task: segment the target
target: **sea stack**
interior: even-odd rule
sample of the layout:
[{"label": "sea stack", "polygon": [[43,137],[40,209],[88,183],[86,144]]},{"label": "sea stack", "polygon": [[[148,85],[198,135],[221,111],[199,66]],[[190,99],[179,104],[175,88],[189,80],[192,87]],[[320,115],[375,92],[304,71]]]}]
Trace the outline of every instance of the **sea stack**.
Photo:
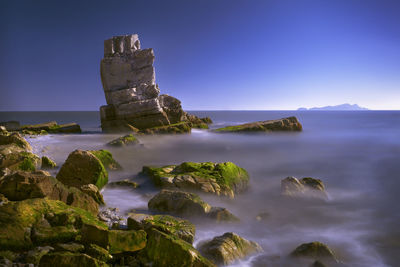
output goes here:
[{"label": "sea stack", "polygon": [[141,130],[159,126],[163,126],[177,123],[186,120],[186,113],[182,110],[181,103],[178,99],[168,95],[159,95],[160,91],[158,86],[155,81],[155,70],[153,66],[155,56],[152,48],[142,49],[137,33],[132,35],[116,36],[104,41],[104,57],[101,61],[100,68],[101,78],[107,104],[100,107],[101,121],[101,125],[103,132],[119,132],[130,131],[133,127]]}]

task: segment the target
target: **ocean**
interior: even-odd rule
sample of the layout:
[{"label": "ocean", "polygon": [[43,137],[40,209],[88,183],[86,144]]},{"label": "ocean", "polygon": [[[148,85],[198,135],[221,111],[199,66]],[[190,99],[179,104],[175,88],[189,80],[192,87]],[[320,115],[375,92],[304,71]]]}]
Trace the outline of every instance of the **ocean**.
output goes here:
[{"label": "ocean", "polygon": [[[142,146],[136,146],[110,149],[117,161],[123,166],[124,171],[110,172],[110,181],[129,178],[145,185],[137,190],[105,188],[103,194],[108,206],[119,208],[121,214],[131,211],[147,212],[147,202],[158,190],[146,184],[146,179],[138,174],[144,165],[159,165],[178,164],[185,161],[203,162],[207,161],[220,162],[230,161],[248,170],[250,177],[250,188],[244,193],[236,196],[233,200],[207,195],[201,195],[210,205],[225,207],[242,220],[236,224],[218,224],[205,221],[196,222],[197,231],[194,245],[230,230],[263,246],[264,252],[237,263],[231,266],[290,266],[287,255],[300,244],[315,241],[326,243],[346,266],[398,266],[400,259],[400,210],[397,205],[400,201],[400,111],[192,111],[197,116],[209,116],[214,122],[211,128],[262,120],[275,119],[296,115],[305,130],[297,133],[221,134],[195,129],[189,135],[139,136]],[[38,123],[55,120],[59,123],[78,122],[85,134],[75,135],[50,135],[27,138],[37,154],[51,156],[60,166],[74,149],[104,149],[104,144],[119,136],[112,134],[101,134],[99,112],[0,112],[0,121],[17,120],[24,124]],[[299,201],[284,199],[280,196],[280,181],[288,176],[318,178],[324,182],[329,197],[328,201],[311,200]],[[259,222],[254,218],[263,211],[269,215],[265,221]]]}]

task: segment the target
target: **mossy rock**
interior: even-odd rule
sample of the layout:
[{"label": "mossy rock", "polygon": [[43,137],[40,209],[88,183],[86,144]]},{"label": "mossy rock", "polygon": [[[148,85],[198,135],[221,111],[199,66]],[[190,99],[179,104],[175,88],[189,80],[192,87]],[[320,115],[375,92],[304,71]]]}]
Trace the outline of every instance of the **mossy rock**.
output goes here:
[{"label": "mossy rock", "polygon": [[40,167],[41,163],[41,159],[36,155],[32,153],[24,151],[20,151],[13,145],[7,147],[3,147],[0,152],[0,168],[7,168],[11,170],[36,171],[36,169]]},{"label": "mossy rock", "polygon": [[101,261],[106,262],[112,259],[112,257],[108,250],[105,249],[97,245],[93,244],[88,244],[85,249],[85,253],[90,256]]},{"label": "mossy rock", "polygon": [[338,261],[333,251],[326,245],[320,242],[314,242],[301,244],[289,255],[296,258],[302,257],[307,258],[311,258],[317,260],[325,260],[334,262],[338,262]]},{"label": "mossy rock", "polygon": [[188,122],[183,121],[185,122],[180,122],[173,124],[144,129],[139,132],[139,133],[146,134],[181,134],[190,133],[191,131],[191,124],[192,123]]},{"label": "mossy rock", "polygon": [[195,226],[190,221],[168,215],[151,215],[153,216],[142,214],[134,214],[129,216],[127,221],[128,225],[128,229],[138,230],[143,229],[147,231],[151,228],[154,228],[162,232],[173,235],[191,244],[193,243],[195,234]]},{"label": "mossy rock", "polygon": [[0,134],[0,145],[7,145],[14,144],[17,146],[22,148],[27,151],[31,151],[32,149],[30,145],[20,134],[15,132],[15,133],[4,134]]},{"label": "mossy rock", "polygon": [[127,179],[124,179],[124,180],[112,182],[108,183],[108,186],[111,187],[125,187],[134,188],[132,189],[139,187],[139,186],[140,185],[135,182],[131,181]]},{"label": "mossy rock", "polygon": [[184,192],[180,191],[167,190],[163,190],[154,196],[148,203],[148,208],[151,210],[169,213],[180,216],[187,217],[195,217],[206,216],[211,209],[210,205],[202,200],[199,196],[193,193]]},{"label": "mossy rock", "polygon": [[139,252],[139,256],[142,260],[144,262],[153,266],[171,266],[194,267],[215,267],[215,265],[201,255],[198,251],[185,241],[173,235],[167,234],[151,227],[148,232],[148,237],[147,246],[143,250]]},{"label": "mossy rock", "polygon": [[126,252],[133,252],[142,249],[146,246],[146,232],[142,230],[134,231],[136,230],[109,230],[102,227],[91,224],[83,225],[82,234],[82,241],[86,244],[95,244],[106,249],[108,249],[111,254],[116,254]]},{"label": "mossy rock", "polygon": [[25,260],[28,263],[33,263],[34,265],[38,265],[40,260],[43,256],[47,254],[53,250],[53,247],[48,246],[44,246],[40,247],[41,246],[37,247],[32,250],[28,251],[26,255]]},{"label": "mossy rock", "polygon": [[108,146],[120,147],[125,146],[131,145],[135,145],[139,143],[139,141],[133,134],[130,134],[123,136],[113,140],[107,143]]},{"label": "mossy rock", "polygon": [[94,150],[88,151],[97,157],[102,163],[107,170],[118,170],[122,169],[121,165],[114,159],[111,152],[107,150],[102,150]]},{"label": "mossy rock", "polygon": [[286,131],[302,131],[302,126],[295,116],[274,120],[261,121],[225,127],[214,130],[216,132],[222,133],[249,132],[263,132]]},{"label": "mossy rock", "polygon": [[57,167],[57,164],[52,160],[48,157],[47,156],[43,156],[41,159],[41,164],[42,162],[41,167],[43,169],[53,169]]},{"label": "mossy rock", "polygon": [[[80,188],[82,185],[93,184],[97,186],[100,190],[108,181],[108,173],[103,164],[101,160],[99,159],[93,154],[91,152],[79,150],[75,150],[70,154],[58,173],[56,178],[66,185],[75,187]],[[105,155],[108,153],[104,153]]]},{"label": "mossy rock", "polygon": [[229,232],[219,236],[215,237],[210,241],[201,244],[199,250],[204,256],[218,265],[225,265],[233,263],[237,260],[242,259],[252,254],[258,253],[263,251],[261,247],[256,243],[245,239],[234,233]]},{"label": "mossy rock", "polygon": [[[64,202],[46,199],[47,198],[37,198],[20,201],[11,201],[4,205],[0,206],[0,250],[20,250],[29,249],[36,245],[44,245],[36,243],[32,236],[32,227],[43,228],[45,227],[50,228],[57,227],[47,233],[52,236],[50,243],[58,241],[57,232],[58,226],[62,226],[71,230],[76,229],[75,236],[79,235],[82,224],[93,225],[100,227],[107,228],[105,224],[101,222],[93,215],[89,212],[79,208],[68,206]],[[61,231],[59,236],[65,236],[65,231]]]},{"label": "mossy rock", "polygon": [[0,193],[5,195],[10,200],[17,201],[32,198],[42,198],[46,197],[53,200],[59,200],[69,205],[85,209],[97,215],[98,211],[98,205],[94,199],[90,196],[73,187],[69,188],[44,171],[29,172],[21,171],[16,171],[4,177],[0,181]]},{"label": "mossy rock", "polygon": [[44,267],[55,267],[53,266],[62,267],[80,266],[91,267],[105,267],[109,265],[101,261],[99,261],[87,255],[82,253],[60,252],[56,252],[54,253],[50,253],[43,256],[40,261],[39,266]]},{"label": "mossy rock", "polygon": [[155,185],[164,188],[177,188],[192,191],[201,191],[215,194],[228,196],[233,198],[235,193],[239,193],[247,189],[249,178],[247,171],[231,162],[219,163],[206,162],[202,163],[188,162],[184,162],[179,165],[169,165],[160,167],[144,166],[141,172],[151,178]]},{"label": "mossy rock", "polygon": [[70,242],[68,243],[60,243],[53,245],[55,251],[62,251],[77,252],[81,252],[85,250],[85,249],[84,245],[74,242]]}]

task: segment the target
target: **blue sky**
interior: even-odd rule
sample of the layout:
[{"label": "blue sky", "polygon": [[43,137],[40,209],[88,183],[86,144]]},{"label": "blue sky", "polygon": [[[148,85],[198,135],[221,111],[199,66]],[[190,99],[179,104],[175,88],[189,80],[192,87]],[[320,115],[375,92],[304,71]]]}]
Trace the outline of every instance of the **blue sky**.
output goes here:
[{"label": "blue sky", "polygon": [[249,0],[147,1],[16,1],[0,1],[0,25],[2,58],[0,62],[0,110],[96,110],[105,103],[99,72],[99,63],[103,55],[103,40],[115,35],[138,33],[143,48],[154,47],[156,58],[156,80],[162,92],[172,95],[181,100],[184,108],[188,110],[212,109],[255,110],[279,110],[350,103],[355,103],[373,109],[400,109],[400,0],[297,0],[255,1]]}]

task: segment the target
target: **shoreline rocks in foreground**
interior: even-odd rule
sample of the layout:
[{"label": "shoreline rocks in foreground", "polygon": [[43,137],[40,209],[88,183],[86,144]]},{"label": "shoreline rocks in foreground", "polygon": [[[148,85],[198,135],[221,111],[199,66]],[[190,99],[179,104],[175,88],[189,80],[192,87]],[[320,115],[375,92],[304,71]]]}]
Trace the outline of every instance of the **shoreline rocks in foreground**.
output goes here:
[{"label": "shoreline rocks in foreground", "polygon": [[242,132],[263,132],[286,131],[302,131],[302,126],[295,116],[274,120],[260,121],[256,122],[248,123],[220,128],[213,130],[215,132],[219,133]]},{"label": "shoreline rocks in foreground", "polygon": [[238,166],[231,162],[219,163],[206,162],[202,163],[189,162],[185,162],[179,165],[169,165],[161,167],[143,166],[142,173],[150,178],[156,186],[163,188],[174,189],[178,189],[190,191],[200,191],[214,194],[227,196],[234,199],[235,194],[243,192],[247,189],[249,181],[249,176],[246,170]]}]

